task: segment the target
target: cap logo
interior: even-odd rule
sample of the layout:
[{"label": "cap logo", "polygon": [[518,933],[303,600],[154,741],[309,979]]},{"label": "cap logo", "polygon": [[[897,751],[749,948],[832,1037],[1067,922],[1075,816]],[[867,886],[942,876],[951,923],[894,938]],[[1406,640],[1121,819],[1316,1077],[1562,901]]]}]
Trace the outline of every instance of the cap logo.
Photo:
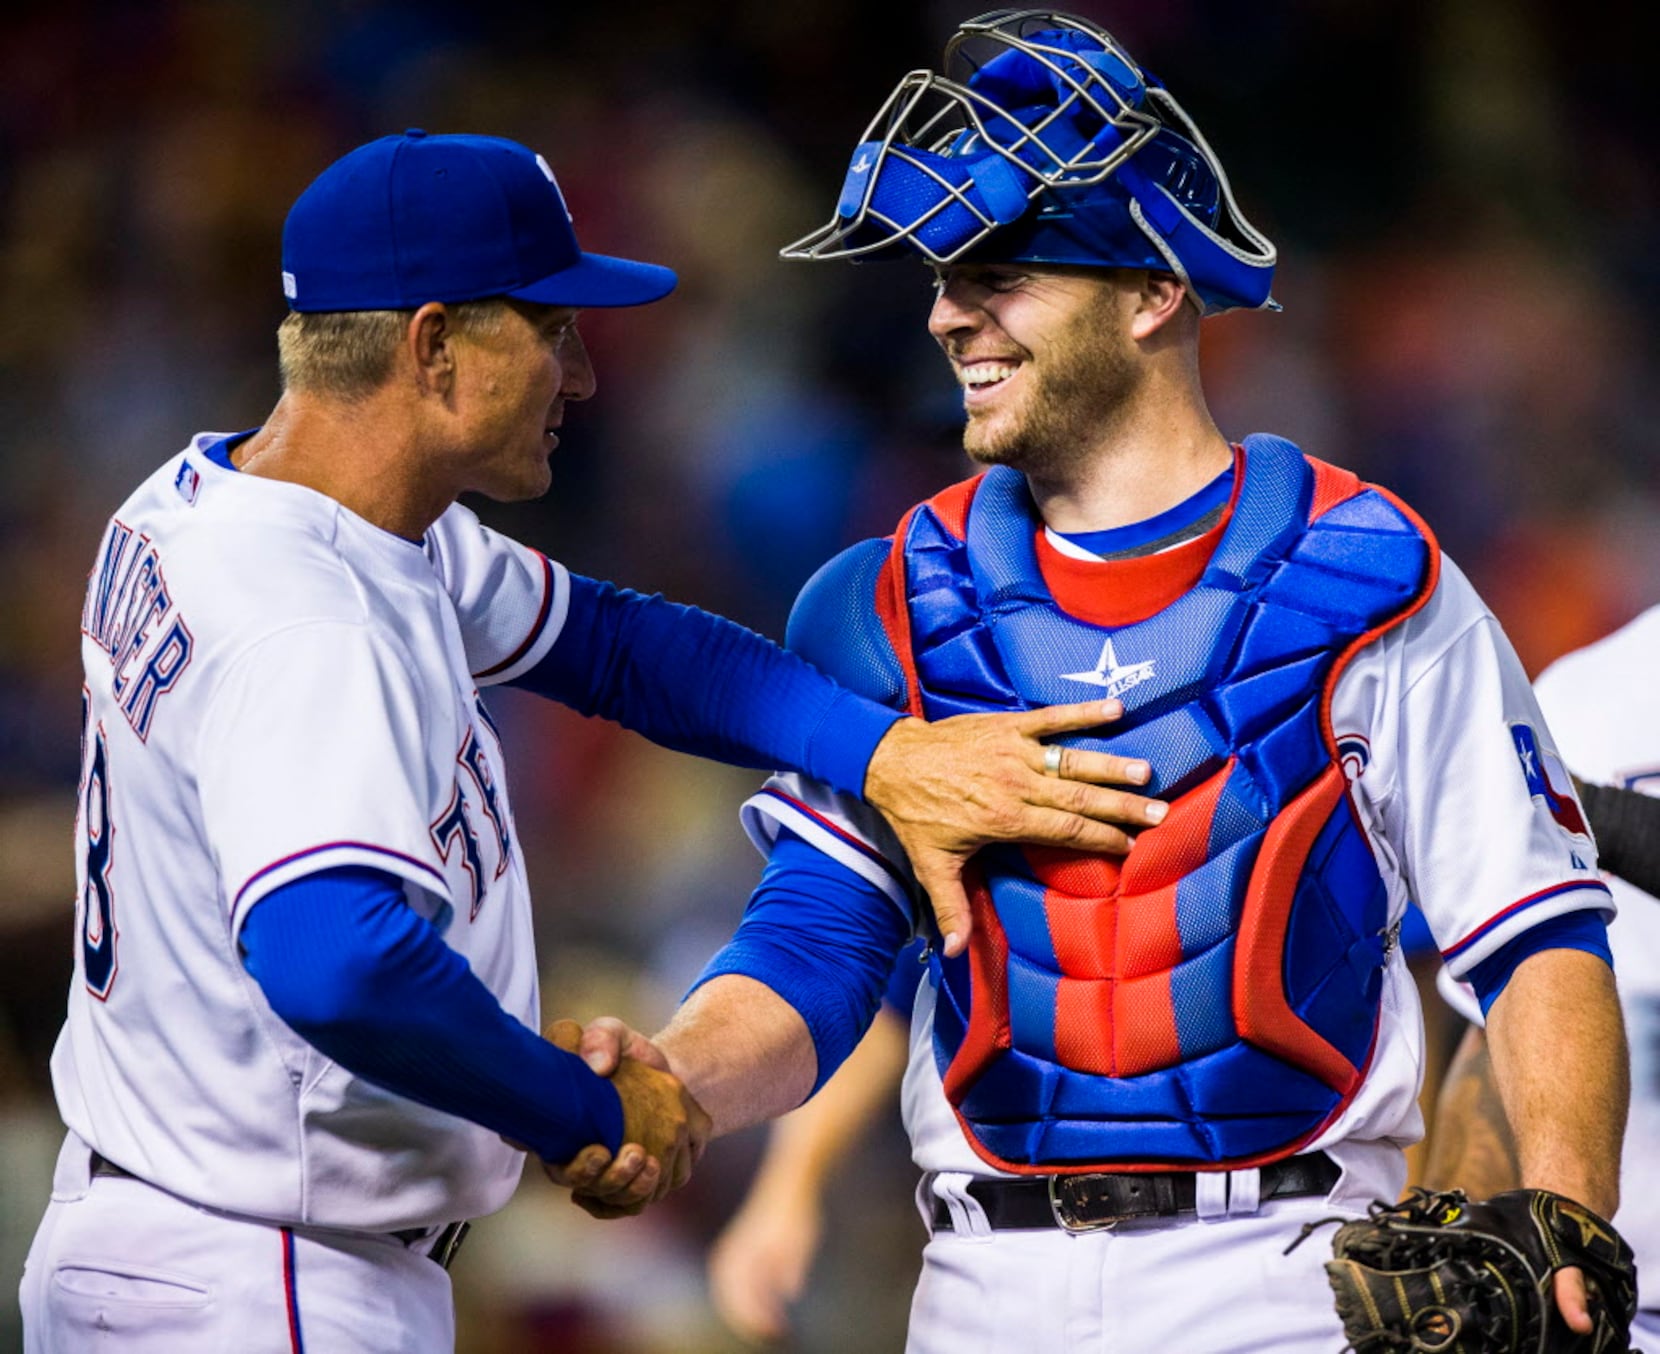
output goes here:
[{"label": "cap logo", "polygon": [[297,285],[294,273],[284,270],[282,274],[283,293],[288,300],[295,300],[297,296]]},{"label": "cap logo", "polygon": [[568,220],[574,222],[574,218],[566,204],[554,173],[544,156],[539,153],[534,156],[538,167],[553,187]]}]

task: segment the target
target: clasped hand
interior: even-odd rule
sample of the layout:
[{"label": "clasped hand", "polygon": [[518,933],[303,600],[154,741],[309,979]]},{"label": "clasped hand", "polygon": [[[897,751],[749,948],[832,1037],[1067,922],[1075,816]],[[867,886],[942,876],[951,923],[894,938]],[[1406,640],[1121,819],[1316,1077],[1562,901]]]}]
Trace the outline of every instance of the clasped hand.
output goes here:
[{"label": "clasped hand", "polygon": [[581,1055],[595,1072],[610,1077],[621,1099],[624,1116],[623,1143],[615,1156],[602,1144],[589,1145],[565,1165],[543,1162],[544,1171],[553,1182],[571,1189],[573,1201],[593,1216],[607,1219],[635,1215],[686,1183],[711,1134],[711,1119],[668,1067],[667,1060],[650,1040],[612,1017],[593,1021],[585,1030],[574,1020],[563,1019],[550,1024],[544,1036],[561,1049]]}]

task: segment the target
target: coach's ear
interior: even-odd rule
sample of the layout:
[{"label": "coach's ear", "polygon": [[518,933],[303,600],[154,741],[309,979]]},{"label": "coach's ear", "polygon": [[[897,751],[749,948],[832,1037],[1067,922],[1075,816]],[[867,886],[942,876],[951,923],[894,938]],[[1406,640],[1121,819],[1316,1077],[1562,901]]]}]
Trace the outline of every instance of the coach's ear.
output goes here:
[{"label": "coach's ear", "polygon": [[418,308],[411,317],[404,333],[402,348],[405,357],[410,361],[416,386],[421,393],[447,398],[453,388],[455,379],[454,324],[451,314],[442,302],[429,302]]}]

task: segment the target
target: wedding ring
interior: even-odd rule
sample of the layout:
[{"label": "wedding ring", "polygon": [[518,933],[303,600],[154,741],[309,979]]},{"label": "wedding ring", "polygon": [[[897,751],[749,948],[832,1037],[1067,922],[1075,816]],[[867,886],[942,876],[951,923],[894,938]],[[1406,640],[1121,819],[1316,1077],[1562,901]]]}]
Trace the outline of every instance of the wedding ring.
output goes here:
[{"label": "wedding ring", "polygon": [[1046,746],[1044,751],[1043,768],[1046,775],[1059,777],[1061,768],[1063,749],[1059,745],[1051,744]]}]

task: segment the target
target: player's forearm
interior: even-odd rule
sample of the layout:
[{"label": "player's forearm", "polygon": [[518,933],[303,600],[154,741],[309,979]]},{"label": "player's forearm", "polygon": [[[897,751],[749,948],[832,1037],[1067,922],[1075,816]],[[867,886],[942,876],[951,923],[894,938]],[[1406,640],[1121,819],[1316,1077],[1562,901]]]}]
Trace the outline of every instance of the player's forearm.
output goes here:
[{"label": "player's forearm", "polygon": [[783,1114],[800,1105],[815,1084],[818,1057],[805,1019],[787,1002],[758,980],[737,974],[723,974],[700,986],[681,1007],[671,1022],[653,1041],[666,1057],[672,1070],[712,1119],[714,1135],[726,1134]]},{"label": "player's forearm", "polygon": [[791,1013],[784,1027],[805,1029],[813,1075],[791,1100],[748,1119],[749,1123],[796,1107],[839,1067],[854,1050],[877,1012],[895,955],[907,940],[908,921],[882,890],[785,829],[781,829],[767,867],[732,940],[709,961],[685,1008],[703,1009],[705,989],[727,977],[741,977]]},{"label": "player's forearm", "polygon": [[482,1125],[553,1160],[562,1162],[590,1143],[620,1146],[624,1128],[623,1108],[613,1084],[593,1074],[579,1058],[553,1047],[508,1015],[463,959],[403,902],[401,883],[387,874],[350,867],[303,878],[274,891],[252,909],[241,930],[246,965],[276,1014],[324,1055],[357,1076],[415,1101]]},{"label": "player's forearm", "polygon": [[1618,1207],[1619,1164],[1629,1101],[1629,1066],[1624,1030],[1611,968],[1598,957],[1576,950],[1547,950],[1531,956],[1519,966],[1487,1016],[1494,1077],[1514,1138],[1523,1186],[1561,1192],[1610,1218]]},{"label": "player's forearm", "polygon": [[1428,1154],[1421,1183],[1433,1190],[1461,1189],[1475,1198],[1485,1199],[1521,1184],[1513,1137],[1493,1080],[1491,1056],[1483,1029],[1469,1024],[1444,1077],[1434,1111],[1428,1143]]}]

